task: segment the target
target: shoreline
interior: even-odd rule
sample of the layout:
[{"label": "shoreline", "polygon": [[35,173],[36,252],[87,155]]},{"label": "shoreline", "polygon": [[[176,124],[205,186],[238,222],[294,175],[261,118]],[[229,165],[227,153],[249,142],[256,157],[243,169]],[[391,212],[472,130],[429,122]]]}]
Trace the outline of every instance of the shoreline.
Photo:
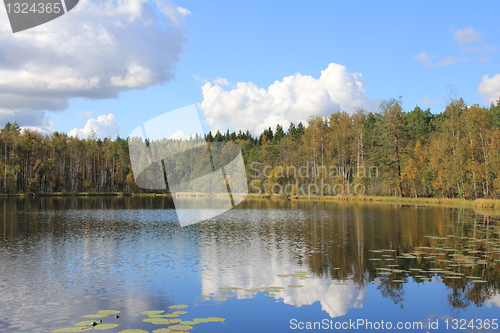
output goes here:
[{"label": "shoreline", "polygon": [[249,194],[247,198],[260,199],[276,199],[280,200],[305,201],[338,202],[347,202],[393,204],[419,206],[430,206],[434,207],[438,206],[442,207],[459,208],[464,208],[473,209],[479,213],[484,214],[497,213],[494,215],[500,215],[500,199],[477,199],[473,200],[446,198],[418,198],[396,197],[374,196],[318,196],[294,195],[286,198],[282,196],[266,194]]},{"label": "shoreline", "polygon": [[[288,196],[265,194],[255,194],[249,193],[245,199],[306,201],[337,202],[396,204],[402,205],[444,207],[473,209],[479,213],[500,215],[500,199],[477,199],[473,200],[446,198],[417,198],[399,197],[377,196],[368,196],[364,195],[360,196],[318,196],[296,195]],[[36,197],[89,197],[110,196],[123,197],[121,196],[138,197],[167,197],[172,198],[171,193],[137,193],[115,192],[48,192],[36,194]],[[19,193],[15,194],[0,194],[0,198],[19,197],[34,197],[29,193]],[[199,198],[207,196],[205,195],[197,194],[195,195],[188,195]],[[181,196],[189,196],[178,193]]]},{"label": "shoreline", "polygon": [[[45,192],[43,193],[37,193],[34,197],[74,197],[76,196],[81,197],[96,196],[94,197],[105,196],[118,196],[116,197],[125,196],[140,196],[151,197],[160,196],[171,197],[171,193],[137,193],[115,192]],[[29,193],[17,193],[15,194],[0,194],[0,198],[19,197],[33,197],[33,195]]]}]

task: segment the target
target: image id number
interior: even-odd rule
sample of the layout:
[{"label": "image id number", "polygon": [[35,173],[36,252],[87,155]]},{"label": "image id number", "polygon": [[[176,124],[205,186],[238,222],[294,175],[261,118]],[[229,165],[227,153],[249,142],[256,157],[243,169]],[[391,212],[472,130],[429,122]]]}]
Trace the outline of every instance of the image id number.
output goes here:
[{"label": "image id number", "polygon": [[7,3],[6,6],[8,14],[13,13],[17,14],[22,13],[56,13],[56,14],[61,12],[61,3],[35,3],[31,4],[25,3]]},{"label": "image id number", "polygon": [[473,319],[469,320],[461,319],[455,319],[449,320],[445,320],[447,330],[448,329],[458,329],[462,330],[469,329],[475,330],[474,329],[498,329],[498,322],[497,324],[498,319],[491,319],[493,320],[487,319],[483,320],[479,319]]}]

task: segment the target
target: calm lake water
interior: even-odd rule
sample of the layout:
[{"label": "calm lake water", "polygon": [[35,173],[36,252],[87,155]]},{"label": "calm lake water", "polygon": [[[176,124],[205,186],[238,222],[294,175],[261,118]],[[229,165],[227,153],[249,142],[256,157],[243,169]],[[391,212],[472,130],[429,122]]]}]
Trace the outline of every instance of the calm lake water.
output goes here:
[{"label": "calm lake water", "polygon": [[[406,326],[410,332],[470,332],[499,331],[500,309],[500,250],[498,218],[478,215],[472,211],[460,209],[397,206],[388,204],[254,201],[247,200],[234,209],[206,222],[184,227],[178,226],[175,211],[167,197],[44,198],[33,199],[0,199],[0,332],[48,332],[73,325],[100,310],[120,310],[120,318],[111,315],[99,319],[119,326],[104,331],[111,333],[132,329],[141,329],[148,332],[171,326],[143,322],[147,316],[139,312],[157,310],[173,313],[169,306],[182,304],[189,305],[178,318],[189,321],[195,318],[220,317],[226,321],[194,324],[191,332],[296,332],[315,327],[317,331],[378,331]],[[491,329],[477,329],[484,325]]]}]

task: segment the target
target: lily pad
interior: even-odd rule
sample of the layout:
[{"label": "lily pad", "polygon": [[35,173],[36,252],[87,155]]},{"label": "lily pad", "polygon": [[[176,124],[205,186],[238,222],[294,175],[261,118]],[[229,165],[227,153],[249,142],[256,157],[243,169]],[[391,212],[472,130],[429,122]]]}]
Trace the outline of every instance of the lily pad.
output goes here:
[{"label": "lily pad", "polygon": [[208,317],[210,318],[206,318],[211,322],[222,322],[226,320],[224,318],[216,317]]},{"label": "lily pad", "polygon": [[288,287],[292,288],[296,288],[305,287],[302,285],[290,285]]},{"label": "lily pad", "polygon": [[278,294],[272,293],[268,293],[264,295],[267,296],[272,296],[270,297],[275,296]]},{"label": "lily pad", "polygon": [[82,317],[85,318],[104,318],[108,316],[107,314],[98,313],[96,314],[83,315]]},{"label": "lily pad", "polygon": [[99,310],[98,313],[105,314],[118,314],[121,312],[118,310]]},{"label": "lily pad", "polygon": [[195,318],[193,319],[192,320],[192,321],[202,323],[210,322],[211,321],[207,318]]},{"label": "lily pad", "polygon": [[127,329],[123,331],[118,332],[121,333],[150,333],[147,331],[145,331],[141,329]]},{"label": "lily pad", "polygon": [[154,315],[163,313],[165,311],[156,310],[158,311],[145,311],[139,313],[142,315]]},{"label": "lily pad", "polygon": [[154,330],[153,333],[168,333],[173,332],[170,329],[166,328],[159,328],[161,329]]},{"label": "lily pad", "polygon": [[186,325],[176,325],[169,327],[169,329],[177,331],[187,331],[192,330],[193,327]]},{"label": "lily pad", "polygon": [[143,321],[155,324],[166,324],[177,323],[181,321],[181,319],[169,318],[144,318]]},{"label": "lily pad", "polygon": [[219,290],[220,293],[231,293],[234,291],[230,290]]},{"label": "lily pad", "polygon": [[258,289],[253,288],[251,289],[247,289],[244,291],[251,292],[257,292],[260,290]]},{"label": "lily pad", "polygon": [[236,296],[234,295],[229,295],[225,294],[227,295],[219,295],[219,297],[227,298],[234,297]]},{"label": "lily pad", "polygon": [[200,323],[196,321],[182,321],[180,322],[179,323],[179,324],[184,325],[196,325]]},{"label": "lily pad", "polygon": [[205,297],[210,298],[208,297],[213,297],[213,295],[201,295],[201,297]]},{"label": "lily pad", "polygon": [[183,309],[188,307],[188,305],[182,304],[181,305],[177,305],[169,306],[170,309]]},{"label": "lily pad", "polygon": [[79,332],[91,330],[93,329],[90,327],[78,327],[72,326],[74,327],[69,327],[57,329],[51,332],[57,333],[74,332]]},{"label": "lily pad", "polygon": [[88,320],[86,321],[81,321],[77,323],[74,324],[74,326],[88,326],[93,324],[95,322],[92,320]]},{"label": "lily pad", "polygon": [[177,318],[178,316],[178,314],[174,313],[170,313],[172,314],[166,314],[165,313],[164,318]]},{"label": "lily pad", "polygon": [[188,313],[187,311],[176,311],[171,314],[178,315],[182,315]]},{"label": "lily pad", "polygon": [[107,323],[105,324],[100,324],[94,327],[94,330],[104,330],[114,328],[119,326],[119,324],[115,324]]}]

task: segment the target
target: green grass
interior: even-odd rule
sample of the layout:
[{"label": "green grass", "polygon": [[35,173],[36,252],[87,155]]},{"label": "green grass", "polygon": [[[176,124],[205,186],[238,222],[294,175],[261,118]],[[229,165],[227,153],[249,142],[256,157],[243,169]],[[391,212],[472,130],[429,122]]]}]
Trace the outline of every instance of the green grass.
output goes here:
[{"label": "green grass", "polygon": [[[290,200],[305,201],[339,202],[343,202],[347,201],[352,202],[368,203],[395,204],[421,206],[436,206],[456,208],[467,208],[484,211],[491,213],[496,213],[496,215],[500,215],[500,200],[494,199],[481,199],[471,200],[448,198],[408,198],[385,196],[368,196],[364,195],[360,196],[353,195],[349,196],[319,196],[295,195],[289,197]],[[249,194],[248,197],[254,199],[266,199],[271,198],[275,199],[282,197],[268,194]],[[491,209],[495,207],[495,211]],[[497,208],[499,212],[495,212]]]},{"label": "green grass", "polygon": [[[380,202],[400,204],[423,205],[435,204],[440,205],[455,206],[471,208],[473,207],[473,201],[461,199],[439,198],[406,198],[400,197],[378,196],[330,196],[308,196],[304,195],[302,196],[292,196],[291,200],[302,200],[325,201],[346,201],[369,202]],[[499,204],[500,200],[498,200]]]}]

